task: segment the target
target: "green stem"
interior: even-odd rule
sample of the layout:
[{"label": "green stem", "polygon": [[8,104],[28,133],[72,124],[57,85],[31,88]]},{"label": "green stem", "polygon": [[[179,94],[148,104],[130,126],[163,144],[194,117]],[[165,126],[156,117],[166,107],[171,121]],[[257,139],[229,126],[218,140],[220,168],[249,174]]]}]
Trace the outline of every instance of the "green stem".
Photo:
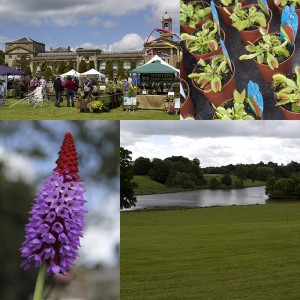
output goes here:
[{"label": "green stem", "polygon": [[44,283],[46,274],[46,270],[47,266],[45,262],[44,261],[42,265],[40,268],[36,283],[33,299],[34,300],[41,300],[42,298]]}]

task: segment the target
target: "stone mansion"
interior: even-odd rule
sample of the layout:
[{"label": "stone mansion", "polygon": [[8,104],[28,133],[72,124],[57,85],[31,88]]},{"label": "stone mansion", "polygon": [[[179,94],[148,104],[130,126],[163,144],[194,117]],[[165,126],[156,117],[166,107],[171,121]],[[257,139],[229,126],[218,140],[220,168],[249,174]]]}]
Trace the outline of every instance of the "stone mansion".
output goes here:
[{"label": "stone mansion", "polygon": [[[133,65],[139,66],[151,59],[154,55],[158,55],[165,61],[175,67],[178,67],[179,59],[179,41],[174,41],[171,33],[160,32],[160,37],[150,43],[144,45],[144,51],[140,50],[114,51],[105,51],[98,49],[90,49],[78,48],[72,52],[69,47],[65,48],[62,47],[55,49],[46,50],[45,44],[34,40],[28,37],[24,37],[17,40],[5,43],[5,63],[10,67],[21,69],[21,60],[25,60],[27,65],[30,66],[31,72],[38,73],[43,65],[49,66],[52,70],[54,74],[58,74],[58,67],[61,61],[67,63],[72,62],[74,69],[78,70],[79,65],[82,60],[88,63],[93,60],[95,69],[103,73],[109,60],[112,64],[115,74],[121,63],[125,71],[131,69]],[[166,12],[161,18],[161,27],[172,31],[172,19]],[[144,56],[147,51],[151,50],[151,56]]]}]

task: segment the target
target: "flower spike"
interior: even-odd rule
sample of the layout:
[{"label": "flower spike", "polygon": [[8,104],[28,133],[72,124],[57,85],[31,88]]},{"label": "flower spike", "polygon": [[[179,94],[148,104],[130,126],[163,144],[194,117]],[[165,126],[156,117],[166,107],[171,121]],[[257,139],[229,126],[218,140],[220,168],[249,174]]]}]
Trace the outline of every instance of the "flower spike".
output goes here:
[{"label": "flower spike", "polygon": [[33,268],[39,268],[46,263],[47,275],[53,275],[59,273],[64,273],[70,271],[70,266],[74,264],[80,244],[79,240],[83,235],[82,231],[84,223],[84,215],[87,211],[82,207],[86,201],[83,195],[84,193],[83,182],[78,181],[78,159],[72,135],[69,131],[65,136],[57,162],[57,166],[54,170],[52,175],[46,179],[36,197],[30,213],[31,216],[28,223],[25,228],[25,240],[21,249],[21,255],[24,259],[21,265],[25,270]]}]

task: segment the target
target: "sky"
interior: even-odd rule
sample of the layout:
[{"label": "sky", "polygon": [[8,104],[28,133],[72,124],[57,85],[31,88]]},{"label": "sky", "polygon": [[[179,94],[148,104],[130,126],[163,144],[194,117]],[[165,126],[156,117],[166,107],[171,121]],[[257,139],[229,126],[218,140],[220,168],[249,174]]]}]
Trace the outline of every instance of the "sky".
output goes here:
[{"label": "sky", "polygon": [[191,159],[198,158],[202,167],[221,166],[241,163],[245,164],[250,163],[269,162],[269,161],[286,164],[292,161],[300,162],[300,136],[299,132],[300,126],[300,121],[227,121],[125,121],[121,121],[121,138],[120,143],[123,148],[132,151],[132,159],[134,160],[139,157],[156,158],[162,159],[172,156],[183,156]]},{"label": "sky", "polygon": [[[87,170],[82,166],[91,163],[101,163],[97,154],[88,153],[85,144],[75,137],[79,134],[72,121],[42,121],[39,123],[51,129],[51,131],[60,142],[57,144],[49,139],[46,135],[34,129],[32,121],[0,121],[1,128],[5,128],[7,124],[13,122],[17,124],[17,130],[11,131],[9,135],[0,133],[0,159],[4,164],[6,178],[12,182],[20,178],[29,183],[36,183],[36,194],[41,187],[45,179],[52,174],[52,170],[56,166],[55,162],[65,134],[68,130],[73,134],[77,152],[79,157],[85,158],[85,161],[79,159],[79,170],[82,181],[86,176]],[[102,178],[102,181],[90,182],[84,181],[85,191],[85,198],[88,202],[84,205],[88,211],[86,218],[86,224],[84,228],[84,238],[81,239],[80,257],[77,263],[92,267],[99,263],[105,266],[113,266],[119,263],[118,253],[115,251],[120,241],[119,175],[110,180],[111,187]],[[98,135],[101,135],[101,131],[107,126],[112,126],[112,123],[117,121],[84,121],[89,131],[94,135],[98,130]],[[29,149],[34,146],[38,143],[45,149],[46,159],[42,161],[29,156],[22,151],[16,151],[22,149]],[[112,167],[118,167],[119,162],[111,162]],[[119,145],[119,139],[112,144],[114,148]]]},{"label": "sky", "polygon": [[[86,1],[78,0],[50,1],[42,0],[38,1],[34,0],[0,0],[0,49],[4,49],[6,42],[15,40],[25,36],[29,37],[39,42],[46,44],[46,49],[70,46],[72,50],[79,47],[88,48],[97,48],[103,50],[134,50],[143,48],[143,43],[154,28],[161,27],[160,17],[164,14],[166,10],[173,20],[173,31],[179,33],[179,0],[132,0],[128,1],[116,0],[92,0]],[[152,37],[156,38],[160,36],[157,33]]]}]

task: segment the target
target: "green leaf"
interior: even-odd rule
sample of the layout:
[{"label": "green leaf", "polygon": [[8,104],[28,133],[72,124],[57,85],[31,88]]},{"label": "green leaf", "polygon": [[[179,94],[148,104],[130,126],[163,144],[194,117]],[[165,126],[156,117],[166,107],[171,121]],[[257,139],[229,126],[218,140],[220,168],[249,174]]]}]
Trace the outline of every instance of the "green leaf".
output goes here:
[{"label": "green leaf", "polygon": [[220,77],[216,75],[214,75],[211,81],[211,86],[213,91],[216,92],[220,92],[222,88],[222,85]]},{"label": "green leaf", "polygon": [[277,69],[279,65],[278,61],[277,60],[271,53],[267,52],[267,62],[269,66],[271,69],[272,70]]}]

